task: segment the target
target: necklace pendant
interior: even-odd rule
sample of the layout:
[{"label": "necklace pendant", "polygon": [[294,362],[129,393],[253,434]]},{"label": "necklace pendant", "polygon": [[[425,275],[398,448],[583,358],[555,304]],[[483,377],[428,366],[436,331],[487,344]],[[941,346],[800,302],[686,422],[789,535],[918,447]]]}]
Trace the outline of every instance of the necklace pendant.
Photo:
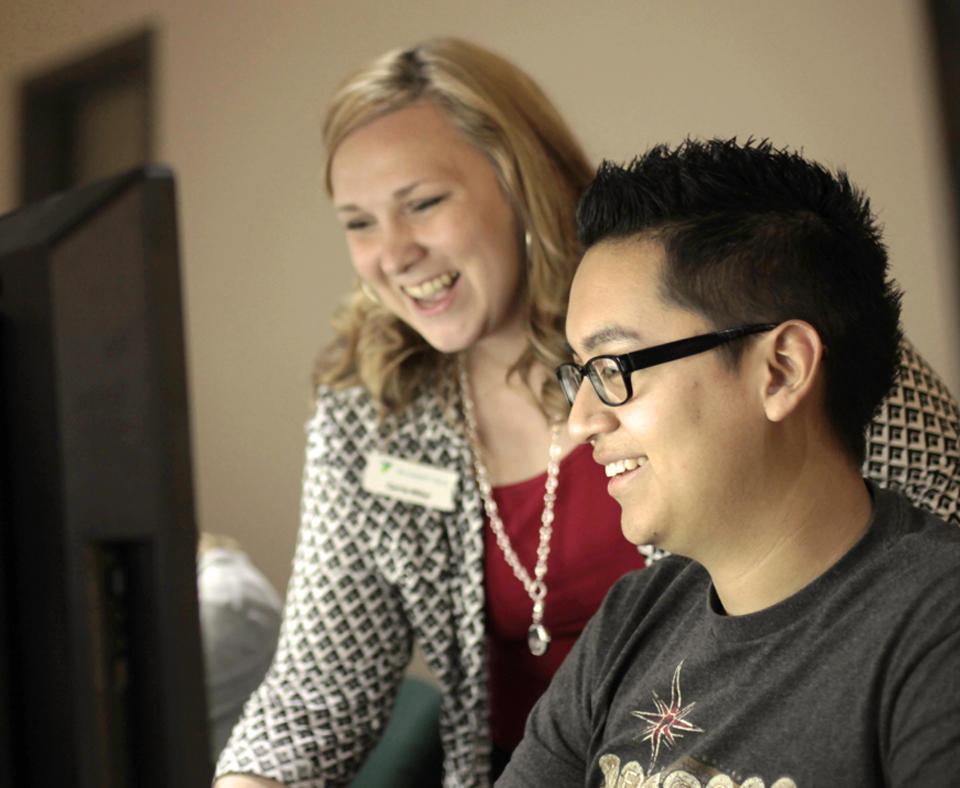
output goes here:
[{"label": "necklace pendant", "polygon": [[542,624],[532,624],[528,631],[528,647],[531,653],[535,656],[541,656],[546,653],[552,638],[545,626]]}]

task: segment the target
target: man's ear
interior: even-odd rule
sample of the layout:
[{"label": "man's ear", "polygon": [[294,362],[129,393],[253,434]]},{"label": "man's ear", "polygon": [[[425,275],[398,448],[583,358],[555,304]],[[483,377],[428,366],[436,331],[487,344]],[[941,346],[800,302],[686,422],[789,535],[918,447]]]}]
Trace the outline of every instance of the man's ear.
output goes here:
[{"label": "man's ear", "polygon": [[765,372],[763,398],[764,408],[768,419],[775,422],[781,421],[796,410],[800,403],[809,398],[820,376],[821,364],[824,349],[821,338],[815,328],[807,322],[799,320],[789,320],[777,326],[764,344],[768,349],[765,359]]}]

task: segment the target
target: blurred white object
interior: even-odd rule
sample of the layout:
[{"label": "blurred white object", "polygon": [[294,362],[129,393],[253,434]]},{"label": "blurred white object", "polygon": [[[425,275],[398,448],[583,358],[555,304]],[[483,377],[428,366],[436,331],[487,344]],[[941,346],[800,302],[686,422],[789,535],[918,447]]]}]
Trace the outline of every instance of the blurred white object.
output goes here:
[{"label": "blurred white object", "polygon": [[217,535],[203,534],[198,548],[197,579],[206,682],[211,757],[214,761],[226,742],[247,698],[259,684],[272,661],[279,632],[282,603],[277,592],[234,540]]}]

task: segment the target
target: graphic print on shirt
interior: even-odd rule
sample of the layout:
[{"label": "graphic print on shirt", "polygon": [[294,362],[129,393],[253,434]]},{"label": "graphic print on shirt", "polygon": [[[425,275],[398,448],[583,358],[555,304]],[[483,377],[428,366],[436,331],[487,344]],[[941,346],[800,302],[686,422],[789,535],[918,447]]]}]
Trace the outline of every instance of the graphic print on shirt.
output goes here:
[{"label": "graphic print on shirt", "polygon": [[[767,788],[763,779],[755,776],[737,783],[731,775],[722,773],[712,766],[707,766],[686,754],[659,771],[655,771],[661,752],[661,744],[667,750],[686,734],[701,733],[705,731],[688,719],[697,703],[693,701],[684,707],[680,685],[681,661],[672,674],[670,704],[665,703],[656,692],[652,692],[655,711],[630,711],[631,715],[644,721],[646,725],[636,737],[640,742],[649,742],[651,748],[649,765],[647,771],[635,760],[623,764],[620,757],[612,753],[603,754],[597,761],[604,779],[604,788],[640,788],[644,786],[672,788]],[[780,777],[769,788],[799,788],[794,780],[788,777]]]},{"label": "graphic print on shirt", "polygon": [[[655,773],[645,774],[644,770],[637,761],[630,761],[621,767],[620,757],[612,754],[607,754],[600,757],[598,764],[604,776],[604,788],[767,788],[765,781],[761,777],[752,776],[741,782],[735,781],[729,774],[725,774],[712,767],[700,763],[688,756],[684,756],[664,769]],[[781,777],[771,784],[768,788],[798,788],[797,783],[789,777]]]},{"label": "graphic print on shirt", "polygon": [[695,702],[683,707],[680,685],[680,676],[683,660],[680,661],[675,670],[671,684],[671,696],[669,705],[663,702],[655,690],[652,693],[655,711],[632,711],[631,715],[641,719],[648,724],[639,737],[641,741],[649,741],[651,746],[650,770],[653,769],[660,754],[661,744],[665,744],[669,748],[686,733],[702,733],[703,729],[690,722],[687,718],[695,706]]}]

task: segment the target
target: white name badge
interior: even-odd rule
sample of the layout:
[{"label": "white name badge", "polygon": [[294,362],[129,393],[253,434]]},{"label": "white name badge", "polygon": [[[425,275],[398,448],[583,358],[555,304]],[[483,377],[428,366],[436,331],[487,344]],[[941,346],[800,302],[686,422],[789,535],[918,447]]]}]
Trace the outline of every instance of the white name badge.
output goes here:
[{"label": "white name badge", "polygon": [[452,511],[454,507],[453,497],[458,479],[458,472],[406,460],[377,452],[372,452],[367,455],[367,463],[363,473],[362,484],[363,488],[372,493],[384,495],[408,502],[444,511]]}]

